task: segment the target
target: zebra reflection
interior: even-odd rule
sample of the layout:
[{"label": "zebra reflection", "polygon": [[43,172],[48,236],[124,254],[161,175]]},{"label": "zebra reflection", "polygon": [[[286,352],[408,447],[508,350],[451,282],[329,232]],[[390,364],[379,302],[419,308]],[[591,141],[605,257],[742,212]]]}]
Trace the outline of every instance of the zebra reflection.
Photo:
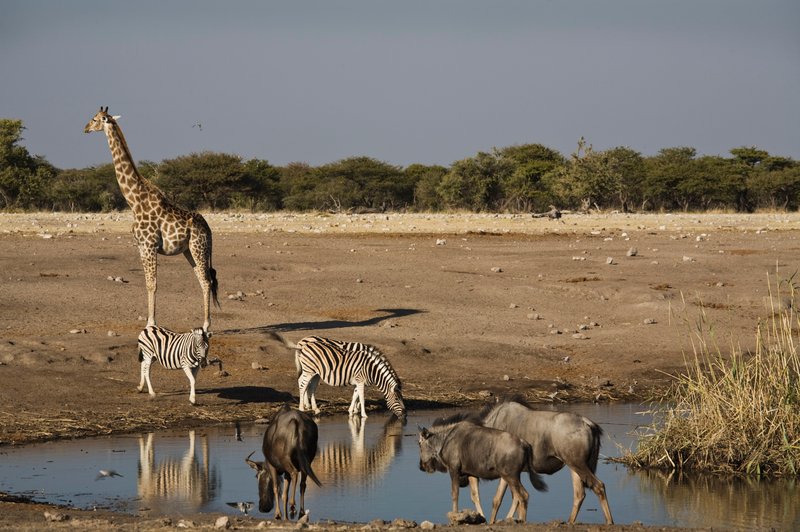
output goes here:
[{"label": "zebra reflection", "polygon": [[195,450],[195,430],[190,430],[189,435],[189,447],[182,457],[166,456],[156,460],[153,441],[154,436],[151,432],[145,437],[139,436],[139,457],[137,490],[142,505],[157,512],[198,511],[216,496],[218,485],[216,468],[209,469],[209,449],[207,435],[201,435],[201,451],[202,461],[198,460]]},{"label": "zebra reflection", "polygon": [[376,440],[368,446],[365,442],[365,427],[368,421],[359,417],[348,417],[350,438],[329,441],[321,446],[314,462],[314,470],[324,485],[358,484],[373,488],[387,472],[392,462],[401,448],[404,422],[394,416],[390,416]]}]

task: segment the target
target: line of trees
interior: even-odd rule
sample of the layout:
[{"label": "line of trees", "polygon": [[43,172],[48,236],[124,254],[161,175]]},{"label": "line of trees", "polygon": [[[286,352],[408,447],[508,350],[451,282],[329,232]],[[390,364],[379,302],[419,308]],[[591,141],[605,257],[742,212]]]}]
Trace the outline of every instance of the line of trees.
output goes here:
[{"label": "line of trees", "polygon": [[[456,210],[507,212],[544,212],[553,204],[562,209],[614,209],[626,212],[730,210],[746,212],[758,209],[797,210],[800,205],[800,164],[791,158],[776,156],[756,147],[731,148],[729,157],[700,155],[691,147],[667,147],[654,156],[646,156],[626,146],[596,151],[581,138],[575,151],[567,157],[541,144],[518,145],[484,151],[446,166],[414,164],[402,168],[366,156],[352,157],[316,167],[300,162],[277,167],[262,159],[245,160],[234,154],[211,152],[194,153],[160,162],[142,161],[137,164],[142,175],[156,183],[175,202],[189,209],[272,211],[279,210],[397,211],[402,210],[425,211]],[[0,119],[0,210],[110,211],[126,209],[112,164],[80,169],[59,169],[20,145],[24,128],[22,120]]]}]

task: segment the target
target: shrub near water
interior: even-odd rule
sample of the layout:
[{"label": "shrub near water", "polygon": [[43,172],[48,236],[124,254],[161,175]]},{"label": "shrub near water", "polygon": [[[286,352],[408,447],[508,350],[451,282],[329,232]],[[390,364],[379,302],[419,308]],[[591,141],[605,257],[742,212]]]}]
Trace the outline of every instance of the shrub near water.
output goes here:
[{"label": "shrub near water", "polygon": [[[727,358],[717,348],[710,346],[702,332],[694,343],[694,358],[687,362],[687,372],[678,377],[664,404],[655,411],[655,423],[641,435],[637,450],[622,457],[621,461],[631,467],[668,469],[683,472],[693,471],[758,476],[797,476],[800,472],[800,359],[797,349],[799,318],[795,311],[795,288],[791,281],[778,282],[778,294],[770,294],[772,318],[757,327],[757,345],[754,353],[742,353],[741,349],[734,347]],[[775,301],[785,301],[778,309]],[[789,294],[780,295],[781,289]]]}]

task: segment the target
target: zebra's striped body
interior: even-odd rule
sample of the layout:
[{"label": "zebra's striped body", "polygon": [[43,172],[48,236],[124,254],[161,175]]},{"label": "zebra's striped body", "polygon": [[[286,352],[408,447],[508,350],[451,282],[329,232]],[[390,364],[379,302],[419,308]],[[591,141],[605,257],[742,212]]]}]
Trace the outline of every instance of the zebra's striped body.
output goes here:
[{"label": "zebra's striped body", "polygon": [[359,400],[361,417],[366,417],[364,390],[365,385],[373,385],[379,388],[383,394],[389,409],[399,418],[405,419],[405,408],[402,396],[400,379],[384,355],[373,346],[354,342],[344,342],[316,336],[309,336],[296,343],[295,361],[298,372],[298,382],[301,411],[309,407],[319,414],[315,398],[316,388],[320,380],[331,386],[355,385],[355,391],[348,411],[351,416],[357,413]]},{"label": "zebra's striped body", "polygon": [[157,359],[166,369],[183,369],[190,382],[190,402],[195,405],[195,379],[200,367],[208,366],[208,353],[210,333],[201,328],[194,329],[190,332],[184,333],[177,333],[158,326],[147,326],[139,335],[138,340],[139,360],[141,364],[141,378],[137,389],[141,392],[146,382],[150,396],[155,396],[150,379],[150,369],[153,359]]}]

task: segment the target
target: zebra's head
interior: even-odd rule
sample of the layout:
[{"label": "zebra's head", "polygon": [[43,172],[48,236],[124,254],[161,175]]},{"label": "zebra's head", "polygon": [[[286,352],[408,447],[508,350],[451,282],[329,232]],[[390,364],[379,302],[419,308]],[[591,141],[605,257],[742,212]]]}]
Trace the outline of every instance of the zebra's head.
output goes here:
[{"label": "zebra's head", "polygon": [[399,382],[390,388],[386,394],[386,400],[388,408],[402,421],[405,421],[406,417],[406,411],[402,395],[401,385]]},{"label": "zebra's head", "polygon": [[208,362],[209,338],[211,337],[211,333],[201,328],[192,329],[192,336],[193,352],[201,367],[207,366]]}]

